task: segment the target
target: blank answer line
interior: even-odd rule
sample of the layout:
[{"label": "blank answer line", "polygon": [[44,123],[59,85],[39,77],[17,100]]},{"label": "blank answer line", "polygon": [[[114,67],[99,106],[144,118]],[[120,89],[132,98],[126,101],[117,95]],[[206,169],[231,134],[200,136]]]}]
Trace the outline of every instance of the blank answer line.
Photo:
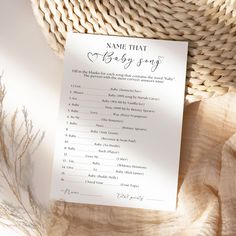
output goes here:
[{"label": "blank answer line", "polygon": [[68,157],[72,158],[70,157],[74,158],[79,157],[83,157],[85,156],[77,155],[68,155]]},{"label": "blank answer line", "polygon": [[68,143],[74,145],[88,146],[94,146],[94,144],[89,144],[75,143]]},{"label": "blank answer line", "polygon": [[85,89],[91,90],[104,91],[109,91],[110,93],[110,90],[106,89],[92,88],[82,88]]},{"label": "blank answer line", "polygon": [[85,171],[91,171],[93,170],[87,169],[74,168],[76,169],[74,170]]},{"label": "blank answer line", "polygon": [[[78,125],[78,127],[85,128],[94,128],[92,129],[96,128],[99,129],[100,128],[113,129],[122,129],[118,127],[108,127],[102,126],[104,127],[92,126],[82,126]],[[68,131],[81,132],[78,130],[70,130]]]},{"label": "blank answer line", "polygon": [[99,140],[100,138],[101,137],[95,138],[90,137],[92,138],[89,137],[77,137],[77,139],[86,139],[91,140],[89,139],[94,140]]},{"label": "blank answer line", "polygon": [[109,184],[104,184],[102,185],[109,186],[116,186],[116,187],[121,185]]},{"label": "blank answer line", "polygon": [[108,96],[96,94],[83,94],[85,95],[94,96],[102,97],[106,97]]},{"label": "blank answer line", "polygon": [[[98,172],[99,173],[111,173],[115,174],[115,172],[111,171],[100,171],[96,170],[98,171],[94,171],[94,173]],[[75,168],[75,170],[82,171],[86,171],[93,172],[93,170],[91,169],[85,169]]]},{"label": "blank answer line", "polygon": [[85,163],[87,162],[83,163],[79,162],[74,162],[75,164],[79,164],[80,166],[80,164],[93,165],[92,163]]},{"label": "blank answer line", "polygon": [[115,161],[116,159],[115,158],[111,159],[113,158],[104,158],[100,157],[97,159],[104,160]]},{"label": "blank answer line", "polygon": [[165,200],[160,199],[156,199],[146,198],[146,200],[151,201],[156,201],[163,202]]},{"label": "blank answer line", "polygon": [[85,183],[83,181],[79,181],[71,180],[64,180],[65,182],[78,183]]},{"label": "blank answer line", "polygon": [[117,165],[112,165],[106,164],[102,164],[99,166],[106,166],[113,167],[117,167]]},{"label": "blank answer line", "polygon": [[91,116],[91,113],[89,112],[80,112],[79,110],[78,114],[90,114]]},{"label": "blank answer line", "polygon": [[102,195],[88,194],[81,193],[80,195],[82,196],[95,197],[102,197]]},{"label": "blank answer line", "polygon": [[99,119],[78,119],[80,120],[84,121],[82,120],[87,121],[102,121]]},{"label": "blank answer line", "polygon": [[87,177],[87,175],[83,175],[75,174],[66,174],[66,176],[70,176],[83,177]]},{"label": "blank answer line", "polygon": [[122,128],[116,127],[104,127],[102,128],[115,129],[120,129]]},{"label": "blank answer line", "polygon": [[83,100],[79,99],[79,102],[88,102],[99,103],[103,103],[101,101],[91,100]]},{"label": "blank answer line", "polygon": [[72,130],[68,130],[69,132],[73,132],[86,133],[92,133],[90,131],[86,131]]},{"label": "blank answer line", "polygon": [[80,106],[80,108],[85,109],[83,108],[90,109],[106,109],[103,107],[93,107],[89,106],[83,107]]},{"label": "blank answer line", "polygon": [[114,174],[116,172],[110,171],[97,171],[95,172],[104,173],[113,173]]},{"label": "blank answer line", "polygon": [[113,114],[108,114],[98,113],[98,115],[109,116],[113,116]]},{"label": "blank answer line", "polygon": [[90,159],[92,158],[87,158],[83,156],[77,156],[75,157],[69,157],[69,159]]}]

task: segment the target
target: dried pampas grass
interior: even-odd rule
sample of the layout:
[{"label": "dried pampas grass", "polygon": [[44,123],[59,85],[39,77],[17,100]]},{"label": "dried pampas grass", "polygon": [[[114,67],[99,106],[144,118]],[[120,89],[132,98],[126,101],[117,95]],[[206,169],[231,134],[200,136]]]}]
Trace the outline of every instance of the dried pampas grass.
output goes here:
[{"label": "dried pampas grass", "polygon": [[16,110],[12,116],[6,115],[3,104],[5,96],[5,88],[2,83],[3,73],[0,77],[0,180],[0,224],[7,227],[10,227],[14,230],[19,232],[23,235],[36,236],[46,235],[46,220],[47,212],[37,201],[33,194],[29,176],[27,176],[30,172],[29,165],[32,160],[33,154],[43,139],[44,133],[39,130],[34,132],[32,121],[28,118],[28,114],[25,108],[23,108],[21,113]]}]

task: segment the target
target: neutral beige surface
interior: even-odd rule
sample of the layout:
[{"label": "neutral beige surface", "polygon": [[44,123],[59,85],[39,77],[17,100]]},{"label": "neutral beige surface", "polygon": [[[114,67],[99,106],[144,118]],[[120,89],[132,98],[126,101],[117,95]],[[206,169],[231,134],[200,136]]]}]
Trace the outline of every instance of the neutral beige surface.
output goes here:
[{"label": "neutral beige surface", "polygon": [[211,236],[215,235],[236,236],[236,120],[236,93],[230,93],[221,97],[211,98],[204,102],[192,104],[186,107],[184,114],[184,121],[179,181],[178,204],[176,213],[168,213],[134,209],[90,205],[70,204],[57,203],[53,209],[54,213],[49,230],[49,236],[122,236],[128,235],[137,236],[155,236],[190,235],[188,236],[202,235]]},{"label": "neutral beige surface", "polygon": [[131,36],[171,40],[183,40],[189,42],[189,50],[186,92],[186,101],[191,102],[201,100],[213,96],[221,95],[227,92],[229,87],[236,86],[236,16],[236,0],[194,0],[190,1],[182,0],[103,0],[67,0],[63,1],[59,0],[31,0],[35,16],[48,42],[54,51],[61,57],[63,57],[67,32],[71,31],[85,33],[90,33]]}]

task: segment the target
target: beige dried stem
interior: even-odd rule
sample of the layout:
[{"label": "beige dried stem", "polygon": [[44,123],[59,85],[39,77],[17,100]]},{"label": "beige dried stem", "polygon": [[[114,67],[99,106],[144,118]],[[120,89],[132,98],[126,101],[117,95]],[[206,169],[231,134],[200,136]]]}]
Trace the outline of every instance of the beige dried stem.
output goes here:
[{"label": "beige dried stem", "polygon": [[45,235],[46,223],[46,212],[36,200],[32,192],[31,185],[29,179],[24,177],[29,170],[27,164],[32,161],[32,154],[40,144],[44,136],[44,133],[40,131],[34,132],[32,121],[28,119],[28,115],[25,107],[20,114],[17,109],[11,117],[7,116],[4,110],[3,103],[5,95],[5,88],[2,84],[3,73],[0,77],[0,192],[1,196],[0,201],[0,224],[11,228],[16,231],[20,232],[24,235],[35,236],[41,236]]}]

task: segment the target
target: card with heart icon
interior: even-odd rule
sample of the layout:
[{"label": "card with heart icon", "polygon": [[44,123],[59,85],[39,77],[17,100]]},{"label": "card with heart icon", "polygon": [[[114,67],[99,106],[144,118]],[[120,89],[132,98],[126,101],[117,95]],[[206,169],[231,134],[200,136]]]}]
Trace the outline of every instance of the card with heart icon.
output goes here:
[{"label": "card with heart icon", "polygon": [[78,203],[149,209],[175,211],[176,203],[181,136],[187,59],[187,42],[183,42],[127,37],[69,33],[67,37],[65,56],[65,69],[62,89],[54,158],[51,197],[56,200]]}]

